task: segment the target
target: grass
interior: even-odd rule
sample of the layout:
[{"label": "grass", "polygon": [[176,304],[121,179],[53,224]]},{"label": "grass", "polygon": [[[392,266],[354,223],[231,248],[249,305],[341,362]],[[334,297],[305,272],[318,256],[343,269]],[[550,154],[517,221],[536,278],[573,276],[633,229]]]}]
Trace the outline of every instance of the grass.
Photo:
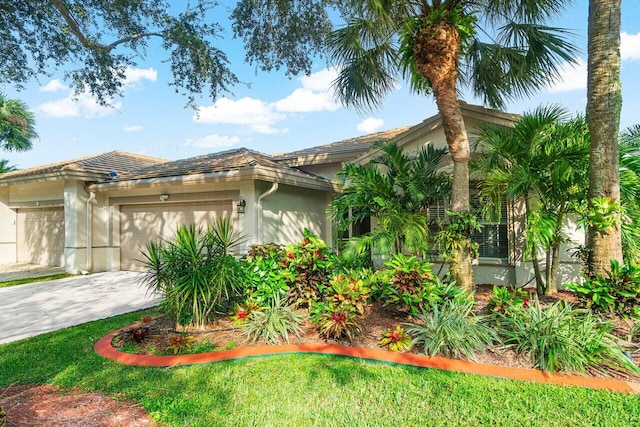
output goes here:
[{"label": "grass", "polygon": [[56,274],[40,277],[35,277],[19,279],[4,282],[0,282],[0,288],[26,284],[43,282],[60,279],[64,278],[71,277],[71,274],[65,273]]},{"label": "grass", "polygon": [[102,320],[0,346],[0,388],[13,384],[52,383],[65,387],[75,387],[138,400],[154,418],[169,425],[210,426],[235,425],[276,425],[280,426],[317,425],[382,426],[386,425],[473,426],[534,426],[597,425],[636,426],[640,424],[640,396],[571,387],[561,387],[488,378],[458,373],[366,362],[332,356],[286,355],[174,368],[145,368],[124,366],[96,355],[92,347],[94,342],[108,332],[139,320],[147,311]]}]

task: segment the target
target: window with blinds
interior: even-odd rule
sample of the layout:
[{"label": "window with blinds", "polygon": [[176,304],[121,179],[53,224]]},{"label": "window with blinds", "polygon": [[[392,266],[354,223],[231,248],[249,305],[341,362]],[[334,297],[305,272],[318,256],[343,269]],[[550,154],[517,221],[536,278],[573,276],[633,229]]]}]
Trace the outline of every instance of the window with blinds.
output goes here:
[{"label": "window with blinds", "polygon": [[[501,208],[501,217],[499,222],[491,222],[480,217],[480,222],[483,226],[481,231],[477,232],[472,235],[472,241],[479,244],[479,257],[484,258],[508,259],[508,241],[507,208],[506,198],[504,198]],[[429,228],[432,233],[437,232],[447,221],[446,211],[449,210],[449,201],[440,201],[430,205],[428,209],[429,221]],[[479,205],[479,200],[472,195],[472,204]],[[436,253],[438,248],[433,248]]]}]

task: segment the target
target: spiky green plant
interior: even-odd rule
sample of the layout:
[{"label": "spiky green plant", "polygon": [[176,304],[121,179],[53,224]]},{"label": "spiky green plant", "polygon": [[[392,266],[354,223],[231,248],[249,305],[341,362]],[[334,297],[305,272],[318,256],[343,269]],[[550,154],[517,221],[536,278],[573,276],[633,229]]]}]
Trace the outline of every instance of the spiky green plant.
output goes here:
[{"label": "spiky green plant", "polygon": [[289,335],[291,334],[300,339],[302,331],[301,324],[303,318],[302,314],[296,313],[291,306],[288,306],[286,300],[282,300],[279,296],[275,296],[270,305],[259,311],[254,311],[252,317],[246,322],[242,324],[243,334],[250,342],[254,344],[261,338],[266,344],[279,344],[282,340],[289,344]]},{"label": "spiky green plant", "polygon": [[589,311],[574,309],[563,301],[559,301],[546,307],[542,307],[536,298],[528,307],[520,309],[516,315],[503,317],[500,328],[506,345],[513,348],[519,353],[528,355],[535,367],[549,372],[564,371],[585,373],[590,369],[606,374],[609,369],[625,372],[639,372],[638,368],[629,361],[616,343],[616,338],[610,333],[613,327],[610,323],[599,319]]},{"label": "spiky green plant", "polygon": [[483,352],[500,340],[497,333],[484,322],[484,316],[474,316],[472,312],[474,305],[473,301],[452,300],[441,304],[434,304],[430,310],[424,310],[417,317],[418,323],[407,323],[406,332],[414,337],[412,345],[422,347],[425,354],[434,356],[439,353],[447,357],[476,360],[476,352]]}]

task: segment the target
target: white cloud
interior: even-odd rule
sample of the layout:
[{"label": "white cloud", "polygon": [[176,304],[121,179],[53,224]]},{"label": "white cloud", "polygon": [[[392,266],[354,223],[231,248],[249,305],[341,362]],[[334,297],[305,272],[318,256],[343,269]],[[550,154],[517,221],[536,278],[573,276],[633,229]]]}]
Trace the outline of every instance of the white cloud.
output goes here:
[{"label": "white cloud", "polygon": [[122,102],[113,103],[111,107],[101,106],[90,94],[84,93],[79,95],[75,98],[71,95],[65,98],[40,104],[37,109],[47,116],[54,118],[61,118],[82,117],[86,118],[101,117],[107,116],[112,114],[121,108]]},{"label": "white cloud", "polygon": [[341,107],[333,100],[331,94],[331,85],[338,72],[333,68],[320,71],[300,78],[299,81],[302,87],[295,90],[289,95],[273,103],[269,103],[258,99],[247,97],[237,100],[232,100],[225,97],[219,99],[211,106],[199,107],[193,118],[194,121],[207,124],[224,124],[248,126],[252,131],[263,134],[271,134],[286,133],[289,129],[282,127],[276,127],[276,124],[288,118],[287,113],[302,113],[324,111],[336,111]]},{"label": "white cloud", "polygon": [[148,80],[153,82],[157,81],[157,71],[151,67],[147,69],[133,68],[127,67],[125,74],[125,85],[134,85],[139,82],[143,80]]},{"label": "white cloud", "polygon": [[585,89],[587,85],[587,64],[582,58],[576,58],[576,64],[564,63],[560,66],[560,78],[554,83],[549,86],[548,92],[555,93],[559,93],[581,89]]},{"label": "white cloud", "polygon": [[357,125],[357,131],[365,133],[373,133],[381,129],[384,124],[384,120],[380,119],[372,118],[367,118]]},{"label": "white cloud", "polygon": [[131,125],[123,127],[125,128],[122,129],[127,132],[138,132],[143,130],[144,128],[144,126],[140,125]]},{"label": "white cloud", "polygon": [[621,60],[640,60],[640,32],[634,35],[623,32],[621,34]]},{"label": "white cloud", "polygon": [[64,90],[68,90],[69,88],[62,83],[59,79],[54,79],[44,86],[40,87],[40,91],[43,92],[56,92]]},{"label": "white cloud", "polygon": [[276,112],[271,105],[257,99],[246,97],[236,101],[223,97],[216,101],[213,106],[205,107],[199,107],[193,119],[198,122],[210,124],[231,124],[246,125],[256,132],[266,134],[271,134],[280,133],[283,131],[272,127],[278,122],[287,118],[284,114]]},{"label": "white cloud", "polygon": [[308,76],[304,76],[299,79],[302,85],[302,88],[297,89],[290,95],[274,103],[275,107],[278,111],[296,113],[322,111],[337,111],[341,106],[333,99],[333,92],[331,88],[333,82],[337,77],[337,70],[334,68],[328,68],[312,74]]},{"label": "white cloud", "polygon": [[199,139],[187,139],[184,144],[186,146],[198,147],[203,148],[224,148],[231,147],[236,145],[240,143],[240,138],[236,136],[228,137],[230,136],[223,136],[215,134],[211,134]]},{"label": "white cloud", "polygon": [[332,96],[327,92],[323,92],[317,93],[307,89],[296,89],[292,94],[274,103],[276,110],[283,112],[297,113],[327,111],[335,111],[340,108],[340,105],[333,101]]}]

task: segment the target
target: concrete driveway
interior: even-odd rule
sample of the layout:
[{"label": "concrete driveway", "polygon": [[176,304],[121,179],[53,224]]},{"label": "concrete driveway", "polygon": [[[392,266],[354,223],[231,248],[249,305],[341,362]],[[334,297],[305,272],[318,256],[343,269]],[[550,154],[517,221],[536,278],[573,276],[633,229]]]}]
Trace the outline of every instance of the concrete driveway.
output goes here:
[{"label": "concrete driveway", "polygon": [[77,276],[51,281],[0,288],[0,344],[9,342],[55,330],[146,308],[156,305],[161,301],[161,296],[147,294],[147,288],[138,285],[143,273],[121,271],[117,272],[97,273],[84,276]]}]

